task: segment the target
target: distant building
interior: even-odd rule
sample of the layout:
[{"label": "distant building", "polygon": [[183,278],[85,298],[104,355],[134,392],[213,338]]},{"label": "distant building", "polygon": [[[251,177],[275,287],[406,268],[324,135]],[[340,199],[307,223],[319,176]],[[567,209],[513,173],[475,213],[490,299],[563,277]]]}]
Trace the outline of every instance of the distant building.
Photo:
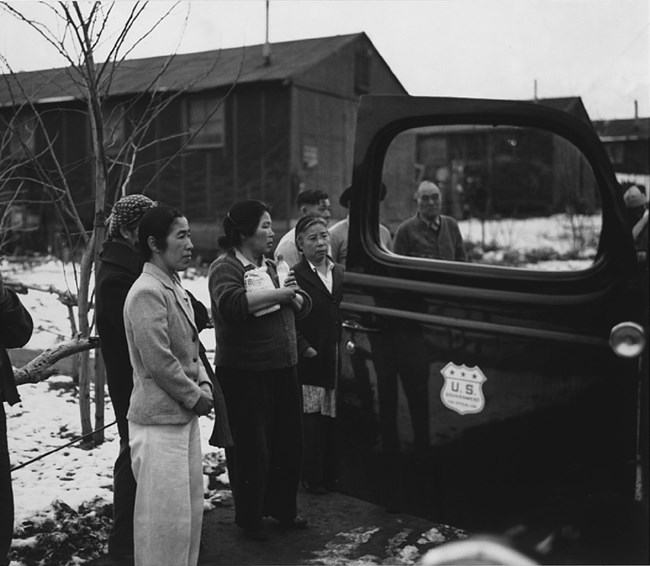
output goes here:
[{"label": "distant building", "polygon": [[637,117],[630,119],[599,120],[593,122],[598,134],[606,149],[619,181],[624,182],[632,182],[642,184],[646,189],[646,195],[650,194],[650,118],[641,118]]},{"label": "distant building", "polygon": [[[566,151],[567,142],[558,136],[524,128],[454,125],[419,129],[414,138],[417,174],[414,186],[422,179],[435,180],[443,194],[443,213],[460,219],[468,215],[492,217],[496,215],[507,217],[546,215],[566,210],[568,206],[575,210],[587,212],[597,209],[596,187],[572,160],[575,154]],[[587,123],[592,123],[580,97],[537,99],[538,104],[564,111]],[[386,217],[387,224],[394,226],[413,205],[403,197],[402,202],[391,203],[391,215]]]},{"label": "distant building", "polygon": [[[348,35],[275,43],[267,54],[262,45],[125,61],[117,69],[104,107],[109,155],[115,158],[137,116],[146,112],[153,98],[184,90],[156,119],[145,140],[164,139],[141,152],[135,164],[128,192],[139,192],[146,186],[146,195],[181,209],[190,220],[197,247],[213,252],[224,212],[237,200],[257,197],[272,204],[274,222],[280,232],[288,228],[295,213],[295,195],[304,188],[317,187],[328,192],[338,207],[338,196],[351,182],[354,139],[358,101],[362,94],[408,94],[365,33]],[[55,167],[47,152],[45,139],[30,108],[22,104],[29,98],[54,142],[53,148],[71,184],[73,198],[88,228],[93,222],[92,161],[89,120],[79,90],[65,68],[0,76],[0,131],[3,164],[18,160],[29,152],[39,156],[39,167]],[[34,229],[31,246],[43,249],[52,245],[60,221],[53,206],[44,205],[43,189],[33,182],[29,167],[24,167],[13,183],[3,188],[10,192],[20,189],[25,199],[37,203],[14,208],[16,218]],[[111,175],[109,190],[115,196],[123,180]],[[180,145],[194,133],[195,137],[184,150]],[[345,212],[334,209],[340,218]]]}]

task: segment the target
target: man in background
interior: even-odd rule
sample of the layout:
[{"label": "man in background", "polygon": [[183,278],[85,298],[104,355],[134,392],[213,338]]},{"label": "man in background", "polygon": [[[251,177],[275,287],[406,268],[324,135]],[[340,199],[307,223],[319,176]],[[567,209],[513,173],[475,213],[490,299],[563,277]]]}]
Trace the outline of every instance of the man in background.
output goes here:
[{"label": "man in background", "polygon": [[[349,225],[349,213],[345,219],[339,221],[329,228],[330,236],[331,256],[334,262],[345,265],[347,257]],[[392,247],[392,237],[388,228],[381,223],[379,226],[381,244],[386,250],[390,251]],[[351,193],[352,187],[349,187],[340,195],[339,202],[342,207],[348,209],[351,197]],[[386,186],[382,181],[381,186],[380,202],[384,200],[387,194],[387,190]]]},{"label": "man in background", "polygon": [[13,536],[14,522],[14,505],[9,452],[7,438],[7,428],[4,401],[11,405],[20,401],[14,378],[13,368],[7,352],[7,348],[17,348],[25,345],[31,337],[33,329],[33,323],[30,315],[20,301],[16,293],[5,287],[0,273],[0,565],[9,565],[8,554]]},{"label": "man in background", "polygon": [[397,229],[393,243],[393,252],[400,255],[446,260],[467,261],[467,256],[458,224],[455,219],[441,214],[442,196],[439,187],[431,181],[424,180],[420,183],[414,196],[417,206],[416,214],[402,223]]},{"label": "man in background", "polygon": [[648,217],[647,200],[646,196],[637,185],[633,185],[624,192],[624,199],[628,221],[632,234],[639,262],[645,262],[647,258],[648,244]]},{"label": "man in background", "polygon": [[[324,218],[328,223],[331,216],[331,207],[329,196],[323,191],[319,189],[308,189],[299,193],[296,200],[296,204],[301,218],[305,216],[318,216]],[[290,268],[297,264],[301,259],[301,255],[296,248],[295,239],[295,228],[292,228],[282,237],[275,250],[274,257],[276,261],[285,260]]]}]

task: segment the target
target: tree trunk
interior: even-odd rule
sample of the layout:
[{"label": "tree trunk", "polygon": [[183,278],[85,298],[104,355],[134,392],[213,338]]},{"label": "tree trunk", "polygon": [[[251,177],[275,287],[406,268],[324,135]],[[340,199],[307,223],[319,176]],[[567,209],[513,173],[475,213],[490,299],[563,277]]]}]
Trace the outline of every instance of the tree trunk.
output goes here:
[{"label": "tree trunk", "polygon": [[[83,339],[90,337],[90,327],[88,317],[90,304],[89,299],[89,286],[95,251],[94,246],[95,234],[93,233],[90,241],[86,247],[83,254],[80,267],[80,283],[78,303],[78,316],[80,337]],[[80,356],[79,379],[79,401],[82,435],[89,434],[92,430],[90,411],[90,389],[91,371],[89,351],[85,350]]]}]

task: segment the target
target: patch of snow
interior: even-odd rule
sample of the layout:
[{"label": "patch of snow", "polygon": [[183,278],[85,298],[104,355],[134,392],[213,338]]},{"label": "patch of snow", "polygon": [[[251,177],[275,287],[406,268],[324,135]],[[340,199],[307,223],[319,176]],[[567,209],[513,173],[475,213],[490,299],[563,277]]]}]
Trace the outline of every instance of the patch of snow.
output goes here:
[{"label": "patch of snow", "polygon": [[[75,444],[12,472],[17,527],[23,521],[44,514],[54,500],[60,500],[75,509],[82,503],[98,496],[108,502],[112,501],[112,474],[114,462],[120,449],[117,428],[114,424],[104,431],[105,443],[91,449],[85,449]],[[13,467],[18,466],[53,449],[64,445],[82,434],[77,393],[71,377],[62,374],[37,384],[26,384],[19,387],[21,402],[11,407],[6,405],[9,448]],[[43,350],[71,337],[67,308],[59,302],[56,294],[30,289],[26,295],[20,295],[20,299],[32,315],[35,323],[35,331],[26,348]],[[56,260],[51,260],[25,267],[2,262],[3,277],[29,285],[48,287],[76,293],[73,268]],[[204,459],[211,453],[213,462],[223,460],[223,450],[210,446],[207,441],[211,433],[213,422],[212,417],[201,417],[200,422]],[[183,280],[188,289],[207,306],[209,302],[206,277]],[[115,420],[108,392],[104,393],[104,423],[109,424]],[[214,351],[214,331],[206,330],[200,334],[207,348],[210,340]],[[223,494],[211,496],[207,504],[212,505],[227,497]],[[92,401],[91,418],[94,418],[95,408]],[[94,400],[94,391],[91,386],[90,397]]]}]

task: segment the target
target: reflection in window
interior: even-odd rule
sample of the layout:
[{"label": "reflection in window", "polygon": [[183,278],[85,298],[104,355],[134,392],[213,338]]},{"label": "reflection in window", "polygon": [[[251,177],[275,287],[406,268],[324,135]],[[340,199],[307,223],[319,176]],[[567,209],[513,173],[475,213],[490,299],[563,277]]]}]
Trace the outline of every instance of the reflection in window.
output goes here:
[{"label": "reflection in window", "polygon": [[[458,224],[469,262],[534,269],[574,270],[587,268],[595,258],[601,226],[599,195],[591,167],[580,152],[570,142],[550,132],[536,129],[506,126],[460,125],[421,128],[404,132],[394,139],[384,161],[383,179],[388,188],[388,195],[381,209],[381,218],[394,235],[405,220],[422,215],[415,193],[422,181],[433,182],[440,192],[440,214]],[[419,236],[434,239],[441,222],[429,221],[431,235],[424,228]]]},{"label": "reflection in window", "polygon": [[[190,143],[191,146],[209,146],[222,147],[224,144],[224,115],[223,104],[214,98],[197,98],[189,100],[188,105],[187,117],[188,123],[187,128],[190,133],[195,135]],[[218,108],[215,107],[219,104]]]}]

